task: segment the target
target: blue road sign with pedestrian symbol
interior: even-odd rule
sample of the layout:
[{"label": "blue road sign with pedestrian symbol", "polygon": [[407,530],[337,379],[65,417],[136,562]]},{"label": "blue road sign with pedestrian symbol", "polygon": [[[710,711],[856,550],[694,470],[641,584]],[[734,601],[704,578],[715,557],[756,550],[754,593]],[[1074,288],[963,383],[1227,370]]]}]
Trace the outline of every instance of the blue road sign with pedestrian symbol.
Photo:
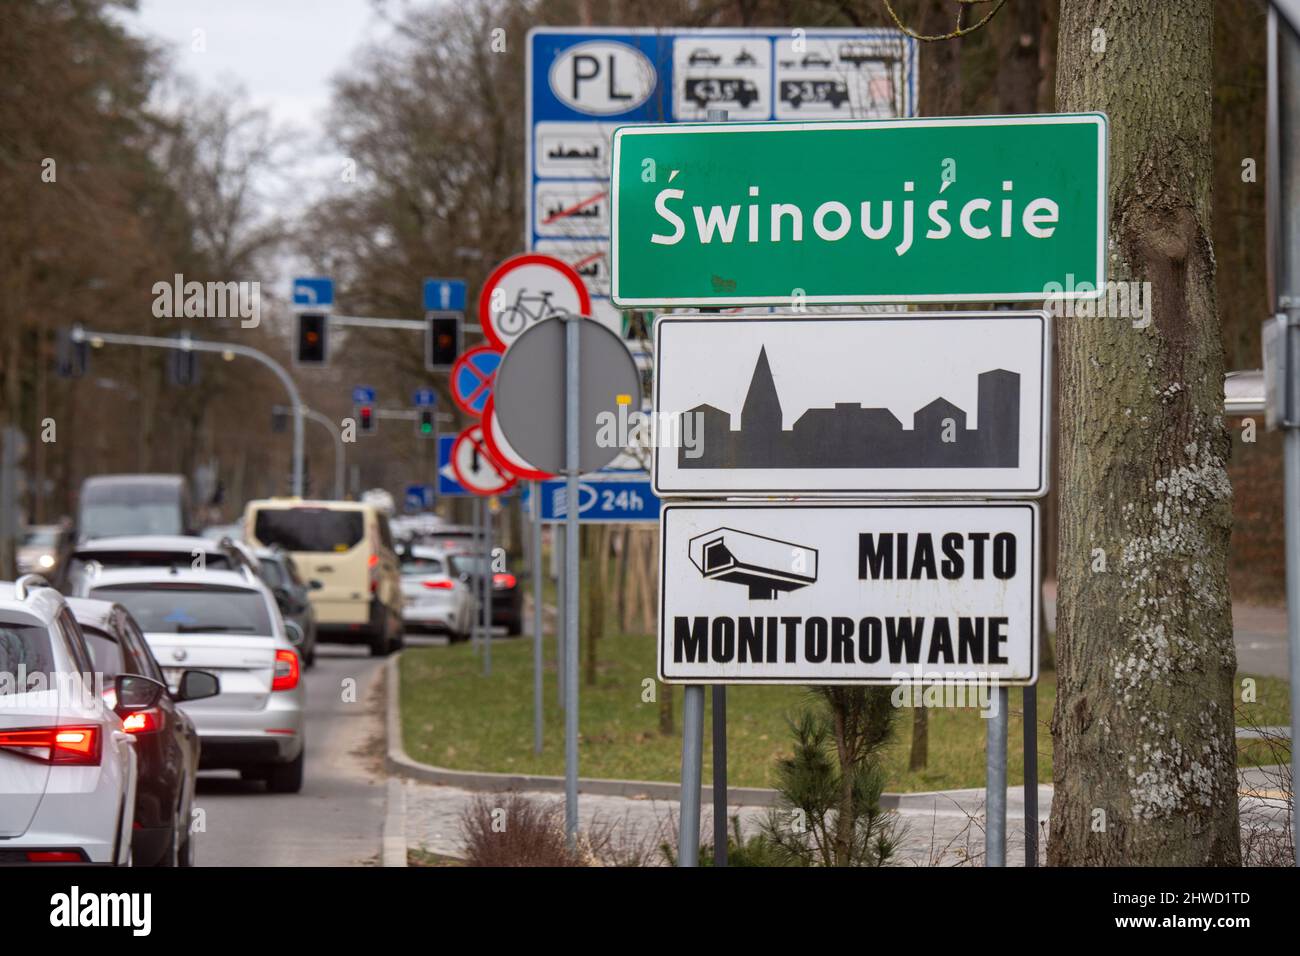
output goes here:
[{"label": "blue road sign with pedestrian symbol", "polygon": [[415,391],[413,395],[413,404],[417,407],[434,407],[437,403],[437,394],[432,388],[420,388]]},{"label": "blue road sign with pedestrian symbol", "polygon": [[316,308],[332,306],[334,301],[334,292],[332,279],[328,277],[295,277],[292,284],[292,299],[294,306]]},{"label": "blue road sign with pedestrian symbol", "polygon": [[425,311],[464,312],[466,305],[466,281],[458,279],[425,278],[423,286],[423,302]]},{"label": "blue road sign with pedestrian symbol", "polygon": [[[654,495],[648,478],[629,479],[613,478],[594,478],[579,482],[579,521],[583,523],[613,523],[658,522],[661,500]],[[540,483],[541,517],[544,522],[559,522],[567,516],[567,487],[564,479],[553,479]],[[528,503],[531,510],[531,495]]]},{"label": "blue road sign with pedestrian symbol", "polygon": [[354,405],[373,405],[376,397],[376,392],[372,387],[364,386],[356,386],[352,391],[352,400]]}]

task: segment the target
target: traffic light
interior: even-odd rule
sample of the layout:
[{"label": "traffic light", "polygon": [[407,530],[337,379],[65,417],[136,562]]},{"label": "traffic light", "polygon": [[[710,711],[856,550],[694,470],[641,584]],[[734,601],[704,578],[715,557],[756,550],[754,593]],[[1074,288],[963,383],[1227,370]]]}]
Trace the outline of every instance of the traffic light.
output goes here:
[{"label": "traffic light", "polygon": [[373,406],[367,405],[358,406],[357,413],[357,419],[359,431],[368,434],[372,434],[375,430],[375,419]]},{"label": "traffic light", "polygon": [[462,328],[462,313],[431,312],[426,314],[426,336],[425,367],[427,371],[450,371],[461,350]]},{"label": "traffic light", "polygon": [[296,315],[297,326],[296,347],[296,365],[321,366],[326,364],[328,356],[327,340],[328,324],[328,314],[319,312],[301,312]]},{"label": "traffic light", "polygon": [[55,374],[62,378],[70,378],[74,379],[83,377],[87,371],[89,358],[89,346],[85,340],[75,341],[72,328],[64,328],[57,332]]},{"label": "traffic light", "polygon": [[168,377],[171,384],[180,387],[194,386],[198,383],[199,377],[198,354],[190,349],[170,349],[168,359]]},{"label": "traffic light", "polygon": [[416,429],[417,437],[428,439],[436,437],[435,412],[432,408],[419,408],[416,420]]}]

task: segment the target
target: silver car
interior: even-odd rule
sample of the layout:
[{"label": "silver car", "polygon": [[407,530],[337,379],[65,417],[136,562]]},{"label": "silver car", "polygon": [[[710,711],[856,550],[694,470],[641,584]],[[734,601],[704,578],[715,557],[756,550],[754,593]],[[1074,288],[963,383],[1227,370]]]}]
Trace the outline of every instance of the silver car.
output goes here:
[{"label": "silver car", "polygon": [[245,779],[264,779],[270,792],[297,793],[302,786],[304,757],[304,693],[301,658],[288,638],[273,595],[264,582],[247,568],[231,570],[140,568],[92,571],[87,596],[124,605],[137,621],[170,683],[176,682],[185,668],[198,668],[218,675],[221,693],[209,699],[185,703],[183,708],[197,726],[201,743],[200,768],[237,768]]},{"label": "silver car", "polygon": [[436,633],[446,633],[451,641],[469,639],[476,603],[468,583],[453,575],[446,553],[441,550],[424,546],[412,546],[403,553],[400,562],[401,586],[403,601],[403,623],[408,632],[421,629]]}]

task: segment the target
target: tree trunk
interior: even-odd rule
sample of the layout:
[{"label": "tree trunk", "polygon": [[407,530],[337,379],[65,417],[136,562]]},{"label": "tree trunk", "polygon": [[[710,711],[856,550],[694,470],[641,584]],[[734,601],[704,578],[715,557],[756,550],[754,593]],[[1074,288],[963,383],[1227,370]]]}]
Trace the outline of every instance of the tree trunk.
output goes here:
[{"label": "tree trunk", "polygon": [[909,759],[909,770],[914,771],[924,769],[928,762],[928,714],[926,708],[919,705],[913,708],[913,729]]},{"label": "tree trunk", "polygon": [[1057,109],[1106,112],[1110,119],[1110,279],[1150,282],[1151,325],[1136,329],[1132,318],[1060,318],[1061,383],[1058,693],[1053,721],[1055,790],[1048,857],[1052,865],[1236,865],[1240,864],[1232,688],[1235,665],[1226,570],[1232,495],[1225,467],[1230,444],[1222,423],[1223,373],[1210,237],[1211,1],[1191,0],[1168,5],[1129,0],[1062,0],[1060,18]]}]

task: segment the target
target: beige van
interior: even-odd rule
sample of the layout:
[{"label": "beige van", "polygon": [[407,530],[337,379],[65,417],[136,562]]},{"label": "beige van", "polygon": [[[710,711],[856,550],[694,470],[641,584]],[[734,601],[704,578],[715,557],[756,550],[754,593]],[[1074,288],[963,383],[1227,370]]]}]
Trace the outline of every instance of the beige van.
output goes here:
[{"label": "beige van", "polygon": [[248,502],[244,517],[245,538],[253,547],[279,547],[290,552],[304,578],[311,584],[310,598],[316,614],[319,642],[368,644],[373,656],[385,655],[402,645],[402,600],[399,565],[386,515],[371,505],[357,502],[304,500],[295,498],[274,498]]}]

